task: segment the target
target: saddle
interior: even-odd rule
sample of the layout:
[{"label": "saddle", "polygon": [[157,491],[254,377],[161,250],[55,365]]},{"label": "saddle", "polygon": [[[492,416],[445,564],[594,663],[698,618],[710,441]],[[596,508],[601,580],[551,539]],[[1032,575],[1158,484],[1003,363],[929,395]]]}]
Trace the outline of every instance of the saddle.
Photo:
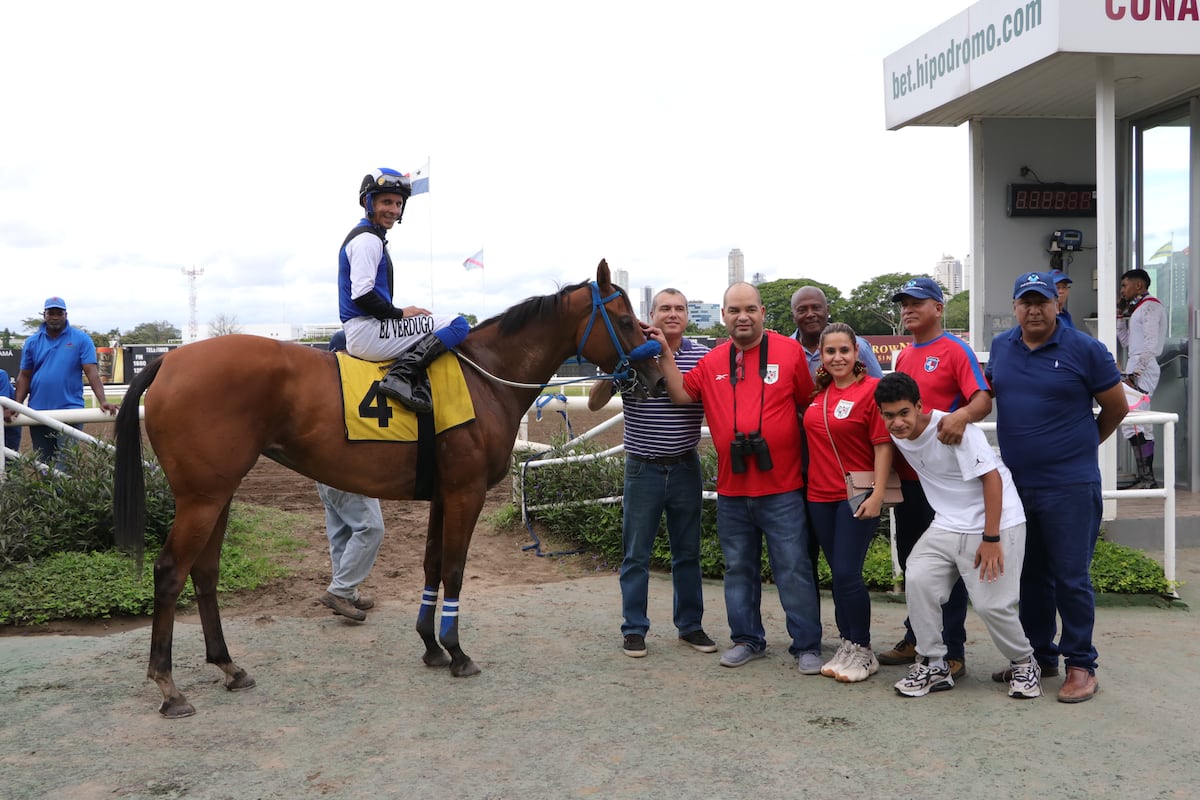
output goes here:
[{"label": "saddle", "polygon": [[359,359],[339,351],[337,356],[343,404],[343,412],[347,441],[417,442],[419,438],[418,417],[432,417],[431,431],[434,435],[474,421],[475,413],[458,358],[452,354],[444,354],[427,369],[434,403],[432,415],[416,415],[378,391],[378,383],[392,365],[390,361],[376,362]]}]

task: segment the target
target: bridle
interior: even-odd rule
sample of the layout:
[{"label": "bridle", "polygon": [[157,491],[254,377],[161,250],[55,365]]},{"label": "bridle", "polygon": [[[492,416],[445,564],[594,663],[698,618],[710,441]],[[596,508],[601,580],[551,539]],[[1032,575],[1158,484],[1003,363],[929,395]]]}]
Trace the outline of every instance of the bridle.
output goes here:
[{"label": "bridle", "polygon": [[583,361],[583,351],[598,317],[602,319],[618,358],[612,373],[563,380],[550,383],[532,384],[509,381],[492,374],[465,356],[458,348],[453,349],[457,356],[486,377],[501,384],[517,388],[539,389],[595,380],[614,380],[626,388],[633,388],[639,385],[638,373],[632,366],[631,362],[660,356],[662,346],[655,340],[648,340],[626,354],[616,333],[605,305],[623,294],[618,290],[606,297],[601,297],[599,286],[595,281],[590,281],[592,307],[587,326],[577,348],[576,359],[580,365]]}]

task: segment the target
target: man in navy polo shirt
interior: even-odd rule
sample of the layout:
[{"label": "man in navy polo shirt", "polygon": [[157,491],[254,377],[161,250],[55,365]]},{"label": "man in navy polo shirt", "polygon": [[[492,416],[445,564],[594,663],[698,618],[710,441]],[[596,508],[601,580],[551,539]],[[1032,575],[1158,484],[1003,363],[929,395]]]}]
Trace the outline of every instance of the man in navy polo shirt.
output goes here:
[{"label": "man in navy polo shirt", "polygon": [[[59,297],[51,297],[45,301],[42,327],[24,342],[14,398],[19,404],[29,400],[28,405],[35,410],[58,410],[84,407],[82,374],[86,377],[101,408],[112,416],[119,406],[107,402],[104,387],[99,374],[95,346],[88,334],[68,324],[65,301]],[[30,426],[32,445],[40,460],[47,465],[56,465],[61,449],[60,435],[47,426]],[[16,414],[6,409],[5,420],[11,419]]]},{"label": "man in navy polo shirt", "polygon": [[[674,621],[680,641],[703,653],[717,652],[717,645],[702,629],[703,599],[700,557],[702,472],[697,449],[704,412],[702,404],[675,405],[668,397],[641,399],[623,391],[625,460],[622,531],[624,553],[619,575],[622,598],[623,653],[635,659],[646,655],[645,637],[651,625],[647,615],[650,554],[665,511],[672,564],[671,572],[674,591]],[[681,372],[691,370],[709,348],[682,335],[688,324],[687,300],[677,289],[667,288],[655,294],[650,315],[650,325],[661,330]],[[605,406],[617,388],[612,381],[597,381],[589,393],[589,409],[595,411]]]},{"label": "man in navy polo shirt", "polygon": [[[1102,500],[1097,448],[1115,431],[1128,409],[1119,371],[1112,355],[1100,341],[1057,321],[1057,295],[1054,276],[1044,272],[1028,272],[1017,278],[1012,297],[1017,326],[993,339],[987,371],[997,406],[997,435],[1003,459],[1011,472],[1027,516],[1026,554],[1021,578],[1020,618],[1044,677],[1057,676],[1059,656],[1064,659],[1067,675],[1057,700],[1071,704],[1088,700],[1099,690],[1095,675],[1097,652],[1092,641],[1095,605],[1089,570],[1101,520]],[[1007,669],[993,674],[994,681],[1009,681]],[[1063,625],[1056,644],[1056,612]],[[1099,417],[1092,417],[1093,400],[1100,405]]]}]

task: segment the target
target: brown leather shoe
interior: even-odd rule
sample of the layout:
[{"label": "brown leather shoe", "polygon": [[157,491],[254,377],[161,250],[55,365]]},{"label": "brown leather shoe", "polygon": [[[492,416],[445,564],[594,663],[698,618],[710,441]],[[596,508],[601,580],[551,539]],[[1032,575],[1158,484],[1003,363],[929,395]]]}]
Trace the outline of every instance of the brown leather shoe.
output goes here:
[{"label": "brown leather shoe", "polygon": [[353,605],[358,609],[364,611],[371,609],[376,605],[373,597],[364,593],[360,593],[357,598],[353,601]]},{"label": "brown leather shoe", "polygon": [[951,677],[956,680],[960,679],[966,675],[965,661],[955,659],[947,658],[946,661],[950,671]]},{"label": "brown leather shoe", "polygon": [[333,595],[327,591],[319,598],[320,602],[335,613],[356,621],[364,621],[367,613],[355,607],[354,603],[348,599]]},{"label": "brown leather shoe", "polygon": [[911,643],[906,640],[901,640],[894,648],[876,654],[877,659],[880,664],[889,665],[895,665],[913,663],[917,660],[917,653],[915,644]]},{"label": "brown leather shoe", "polygon": [[[991,676],[993,681],[1000,683],[1010,683],[1012,680],[1012,668],[1008,667],[999,671],[993,672]],[[1058,664],[1052,665],[1038,663],[1041,668],[1041,678],[1056,677],[1060,674]]]},{"label": "brown leather shoe", "polygon": [[1063,685],[1059,691],[1057,698],[1059,702],[1068,703],[1080,703],[1091,699],[1099,691],[1099,686],[1094,674],[1083,668],[1068,666],[1066,678]]}]

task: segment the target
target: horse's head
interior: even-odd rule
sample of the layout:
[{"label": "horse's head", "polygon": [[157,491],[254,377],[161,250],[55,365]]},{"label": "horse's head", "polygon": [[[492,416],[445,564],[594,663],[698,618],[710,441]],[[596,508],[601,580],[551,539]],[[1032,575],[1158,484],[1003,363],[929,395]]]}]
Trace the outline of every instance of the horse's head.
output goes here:
[{"label": "horse's head", "polygon": [[591,312],[585,325],[581,326],[577,341],[577,352],[609,373],[626,386],[631,386],[635,397],[659,396],[665,393],[665,382],[657,363],[661,348],[657,342],[647,339],[624,290],[612,284],[609,266],[602,259],[597,268],[596,280],[588,284],[591,294]]}]

